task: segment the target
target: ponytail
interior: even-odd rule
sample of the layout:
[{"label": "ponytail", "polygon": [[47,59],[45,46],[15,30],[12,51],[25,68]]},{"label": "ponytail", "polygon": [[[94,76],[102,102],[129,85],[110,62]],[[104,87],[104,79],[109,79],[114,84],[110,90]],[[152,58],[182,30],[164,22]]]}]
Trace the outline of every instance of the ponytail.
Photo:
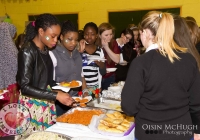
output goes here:
[{"label": "ponytail", "polygon": [[25,42],[27,42],[33,39],[37,34],[37,32],[35,28],[35,21],[32,21],[34,22],[30,22],[26,27],[25,32]]},{"label": "ponytail", "polygon": [[[176,54],[174,51],[175,50],[182,52],[186,52],[188,50],[185,48],[179,47],[175,42],[173,39],[173,36],[175,31],[174,24],[174,20],[171,14],[167,13],[161,13],[160,15],[159,13],[160,23],[158,27],[155,39],[157,42],[159,46],[159,50],[162,55],[167,56],[168,56],[169,60],[173,63],[175,58],[179,60],[180,59]],[[160,16],[161,14],[161,18]]]},{"label": "ponytail", "polygon": [[174,21],[173,16],[169,13],[164,13],[156,11],[151,11],[145,15],[141,23],[140,24],[140,30],[145,29],[149,29],[155,37],[155,43],[157,43],[159,47],[159,52],[164,56],[169,58],[170,62],[174,63],[174,58],[179,60],[180,59],[176,54],[174,51],[183,52],[187,52],[187,48],[184,48],[177,45],[174,40],[173,37],[175,30],[174,25]]}]

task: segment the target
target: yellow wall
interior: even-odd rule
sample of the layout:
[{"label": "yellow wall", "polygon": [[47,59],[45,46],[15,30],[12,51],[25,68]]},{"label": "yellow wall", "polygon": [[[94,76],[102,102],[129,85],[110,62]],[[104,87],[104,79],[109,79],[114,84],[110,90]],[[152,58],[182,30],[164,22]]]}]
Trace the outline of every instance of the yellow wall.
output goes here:
[{"label": "yellow wall", "polygon": [[108,11],[129,11],[150,9],[163,8],[168,8],[181,7],[181,16],[185,17],[186,16],[193,16],[197,21],[198,25],[200,25],[200,9],[199,11],[200,4],[200,0],[0,0],[0,16],[5,16],[5,5],[6,7],[6,11],[10,16],[13,22],[17,27],[18,33],[22,33],[24,31],[25,23],[28,19],[28,14],[38,14],[46,12],[57,14],[64,13],[79,13],[79,18],[78,22],[79,26],[79,29],[82,29],[85,24],[90,21],[94,22],[98,25],[103,22],[108,22]]}]

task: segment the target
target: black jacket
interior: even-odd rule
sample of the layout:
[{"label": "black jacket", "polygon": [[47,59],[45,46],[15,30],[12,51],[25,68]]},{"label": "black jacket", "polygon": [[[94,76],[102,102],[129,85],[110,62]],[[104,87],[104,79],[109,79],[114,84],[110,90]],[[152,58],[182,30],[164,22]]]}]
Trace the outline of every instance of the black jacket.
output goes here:
[{"label": "black jacket", "polygon": [[[18,64],[17,81],[20,86],[22,94],[26,96],[33,97],[33,98],[51,100],[56,100],[57,92],[47,91],[46,91],[48,80],[48,70],[46,64],[45,64],[39,51],[34,43],[34,42],[31,41],[24,44],[18,55]],[[50,86],[54,85],[53,84],[53,78],[51,82]]]}]

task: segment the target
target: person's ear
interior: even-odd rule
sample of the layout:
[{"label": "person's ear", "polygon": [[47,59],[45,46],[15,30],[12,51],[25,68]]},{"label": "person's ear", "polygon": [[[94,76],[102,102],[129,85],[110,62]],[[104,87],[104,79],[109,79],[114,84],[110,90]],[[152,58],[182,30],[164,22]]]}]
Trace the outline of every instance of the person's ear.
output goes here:
[{"label": "person's ear", "polygon": [[96,36],[96,40],[98,38],[99,34],[97,34]]},{"label": "person's ear", "polygon": [[44,35],[44,30],[41,28],[39,28],[38,31],[39,35],[42,36]]},{"label": "person's ear", "polygon": [[99,35],[100,40],[101,39],[101,35]]},{"label": "person's ear", "polygon": [[60,38],[60,40],[63,41],[63,35],[61,33]]},{"label": "person's ear", "polygon": [[144,35],[147,35],[147,32],[144,28],[142,32]]}]

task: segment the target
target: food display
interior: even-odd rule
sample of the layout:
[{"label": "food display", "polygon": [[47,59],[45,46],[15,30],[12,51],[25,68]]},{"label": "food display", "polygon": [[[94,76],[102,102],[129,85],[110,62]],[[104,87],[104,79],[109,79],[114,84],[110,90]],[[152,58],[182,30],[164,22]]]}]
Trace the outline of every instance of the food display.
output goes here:
[{"label": "food display", "polygon": [[70,87],[75,87],[79,86],[79,83],[76,81],[74,80],[70,82]]},{"label": "food display", "polygon": [[106,117],[105,117],[99,121],[98,130],[114,133],[123,133],[127,131],[130,127],[133,121],[134,121],[134,117],[130,117],[120,113],[121,112],[114,112],[112,113],[108,113],[107,112]]},{"label": "food display", "polygon": [[80,86],[78,81],[74,80],[70,81],[72,82],[67,82],[65,81],[60,83],[59,85],[65,87],[76,87]]},{"label": "food display", "polygon": [[77,105],[80,105],[80,107],[86,107],[86,103],[90,101],[92,98],[91,96],[87,96],[83,98],[81,97],[71,97],[76,101]]},{"label": "food display", "polygon": [[111,84],[109,88],[108,86],[108,90],[103,90],[102,93],[102,97],[109,99],[121,100],[121,94],[123,87],[125,83],[124,81],[119,81],[121,82]]},{"label": "food display", "polygon": [[105,110],[98,109],[94,109],[86,108],[85,109],[77,108],[78,109],[73,109],[73,110],[57,118],[57,122],[67,123],[74,124],[79,124],[86,125],[86,126],[90,124],[91,118],[92,120],[93,115],[99,115],[105,113]]},{"label": "food display", "polygon": [[86,107],[86,104],[89,100],[87,98],[83,99],[85,98],[80,99],[82,98],[74,98],[77,103],[80,103],[78,104],[82,107]]},{"label": "food display", "polygon": [[83,99],[79,98],[74,98],[76,102],[83,103],[87,103],[89,100],[86,98],[81,98]]},{"label": "food display", "polygon": [[80,81],[73,80],[70,82],[66,82],[66,81],[59,83],[57,83],[57,85],[52,87],[52,89],[57,89],[61,90],[65,92],[70,92],[68,91],[72,88],[76,88],[82,86],[82,82]]},{"label": "food display", "polygon": [[103,90],[102,93],[102,97],[109,99],[121,100],[121,91],[115,91]]},{"label": "food display", "polygon": [[27,140],[70,140],[70,138],[64,135],[56,133],[51,132],[47,132],[41,131],[43,132],[35,132],[31,134],[26,138],[24,139]]}]

